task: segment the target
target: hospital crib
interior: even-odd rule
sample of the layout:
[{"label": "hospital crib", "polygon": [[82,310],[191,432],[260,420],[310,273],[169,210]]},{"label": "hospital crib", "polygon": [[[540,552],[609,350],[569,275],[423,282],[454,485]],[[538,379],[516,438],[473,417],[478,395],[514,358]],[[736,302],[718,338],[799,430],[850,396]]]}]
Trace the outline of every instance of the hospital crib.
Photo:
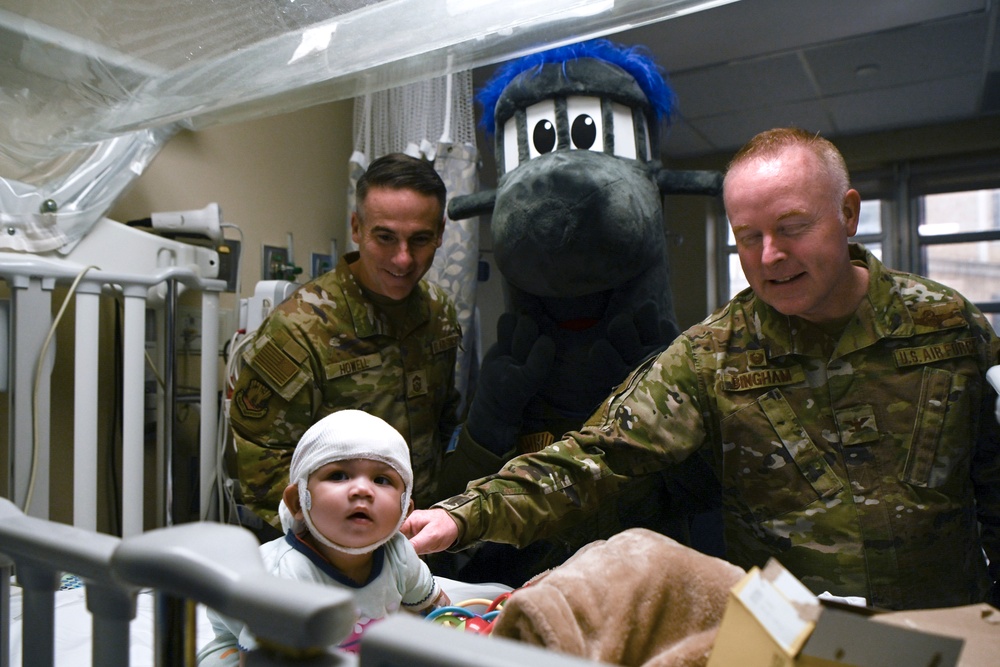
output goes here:
[{"label": "hospital crib", "polygon": [[[115,298],[122,304],[121,400],[115,409],[121,414],[121,535],[136,535],[144,530],[144,501],[155,502],[156,526],[170,524],[170,477],[175,403],[173,331],[178,294],[187,289],[201,294],[201,349],[218,350],[219,295],[227,283],[217,279],[219,254],[212,248],[182,243],[103,219],[67,254],[0,253],[0,276],[9,290],[9,299],[0,303],[0,368],[0,390],[9,394],[8,497],[32,516],[50,519],[50,470],[73,469],[73,525],[90,530],[97,529],[98,479],[98,400],[100,299]],[[52,404],[55,328],[72,301],[74,310],[72,461],[50,460],[50,415],[57,410],[67,413],[66,406]],[[215,473],[219,381],[218,360],[215,354],[202,354],[200,372],[199,472],[192,484],[199,494],[201,518],[205,518]],[[147,341],[150,337],[162,386],[156,395],[156,461],[145,461]],[[156,488],[144,489],[144,469],[156,467]],[[53,315],[55,287],[66,287],[66,296],[57,314]],[[62,369],[58,377],[69,378],[69,369]]]},{"label": "hospital crib", "polygon": [[157,529],[123,539],[26,516],[7,499],[0,499],[0,667],[10,667],[10,570],[16,569],[17,583],[23,590],[21,633],[23,665],[33,667],[70,664],[55,650],[54,602],[62,572],[76,574],[86,586],[87,609],[92,619],[92,666],[123,667],[130,665],[130,621],[136,616],[136,599],[141,589],[152,589],[155,597],[154,639],[150,648],[154,665],[194,665],[195,645],[194,604],[201,603],[244,621],[259,638],[262,647],[247,654],[250,667],[288,667],[294,665],[337,667],[462,667],[472,664],[488,667],[584,667],[597,664],[508,640],[463,632],[402,613],[373,626],[364,634],[359,657],[327,648],[348,635],[356,618],[350,593],[340,589],[273,577],[264,571],[254,536],[244,528],[217,523],[196,522]]}]

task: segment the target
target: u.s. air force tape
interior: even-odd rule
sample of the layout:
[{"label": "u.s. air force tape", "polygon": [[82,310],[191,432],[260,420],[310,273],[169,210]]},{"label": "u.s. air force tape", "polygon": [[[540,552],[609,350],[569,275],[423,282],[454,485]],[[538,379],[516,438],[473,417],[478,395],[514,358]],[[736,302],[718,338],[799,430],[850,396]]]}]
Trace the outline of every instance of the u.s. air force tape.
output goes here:
[{"label": "u.s. air force tape", "polygon": [[898,368],[928,363],[965,356],[974,356],[978,353],[975,339],[962,339],[946,343],[935,344],[917,347],[903,348],[898,349],[893,352],[895,362]]}]

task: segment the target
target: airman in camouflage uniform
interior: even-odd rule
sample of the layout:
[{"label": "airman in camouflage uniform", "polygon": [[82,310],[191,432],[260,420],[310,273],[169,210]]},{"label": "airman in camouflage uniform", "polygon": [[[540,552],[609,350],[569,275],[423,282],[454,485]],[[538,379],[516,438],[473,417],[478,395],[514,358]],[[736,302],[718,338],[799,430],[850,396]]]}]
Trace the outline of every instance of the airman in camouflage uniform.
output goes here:
[{"label": "airman in camouflage uniform", "polygon": [[[437,504],[440,509],[412,515],[403,528],[420,552],[463,547],[484,540],[524,545],[558,531],[596,508],[627,480],[659,471],[673,471],[695,456],[713,470],[724,513],[728,560],[747,568],[775,557],[814,592],[863,597],[874,606],[897,609],[954,606],[984,601],[1000,573],[1000,431],[993,410],[996,397],[986,384],[985,371],[1000,362],[1000,341],[981,312],[955,291],[930,280],[888,269],[861,246],[842,241],[855,233],[860,199],[852,189],[844,201],[849,225],[838,230],[833,197],[818,189],[810,200],[765,189],[766,224],[756,238],[742,235],[759,224],[736,225],[728,191],[726,201],[739,243],[764,243],[764,255],[787,251],[788,273],[746,271],[752,286],[637,369],[580,429],[537,453],[512,459],[501,471],[474,484],[465,493]],[[826,303],[861,285],[858,295],[847,300],[848,317],[818,323],[787,311],[802,312],[802,293],[817,292],[813,274],[820,274],[795,238],[811,233],[829,235],[815,244],[830,262],[847,262],[840,275],[863,279],[850,285],[834,285]],[[774,175],[782,159],[807,181],[816,172],[795,159],[768,155],[761,162]],[[813,218],[811,205],[826,212]],[[782,304],[783,312],[760,297]]]},{"label": "airman in camouflage uniform", "polygon": [[[236,464],[244,505],[278,528],[277,508],[286,485],[293,449],[304,432],[323,416],[347,408],[363,410],[385,420],[403,435],[410,447],[414,477],[413,499],[418,508],[436,501],[435,487],[444,452],[459,423],[460,396],[455,384],[456,355],[462,338],[454,304],[441,288],[419,279],[430,266],[443,224],[444,186],[431,168],[403,155],[377,159],[362,178],[372,177],[370,186],[358,181],[359,212],[352,221],[354,238],[362,250],[346,254],[333,270],[300,287],[265,320],[243,354],[244,365],[237,379],[229,411],[236,448]],[[431,178],[432,193],[420,191]]]},{"label": "airman in camouflage uniform", "polygon": [[[631,477],[667,468],[693,454],[707,460],[721,482],[726,516],[727,559],[744,567],[762,564],[775,555],[813,591],[866,597],[872,604],[893,609],[970,604],[984,599],[991,581],[981,550],[985,543],[995,570],[1000,563],[1000,455],[985,369],[998,363],[998,341],[982,314],[952,290],[928,280],[890,271],[856,245],[851,256],[866,263],[872,277],[868,298],[833,351],[823,331],[781,315],[746,290],[721,311],[684,333],[662,354],[637,370],[581,431],[535,455],[515,459],[497,475],[441,505],[460,523],[460,546],[482,539],[524,545],[572,522],[574,515],[597,507],[603,495]],[[981,543],[976,513],[984,528]]]}]

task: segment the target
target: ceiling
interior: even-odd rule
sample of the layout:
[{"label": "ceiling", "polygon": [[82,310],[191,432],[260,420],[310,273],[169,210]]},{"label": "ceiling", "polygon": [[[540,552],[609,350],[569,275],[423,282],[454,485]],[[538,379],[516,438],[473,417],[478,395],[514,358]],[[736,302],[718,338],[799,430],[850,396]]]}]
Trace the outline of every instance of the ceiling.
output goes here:
[{"label": "ceiling", "polygon": [[689,158],[735,150],[754,134],[774,126],[795,125],[819,132],[830,139],[885,130],[934,125],[991,116],[1000,121],[1000,4],[997,0],[744,0],[610,35],[614,42],[646,46],[667,73],[677,95],[679,115],[661,142],[663,158]]}]

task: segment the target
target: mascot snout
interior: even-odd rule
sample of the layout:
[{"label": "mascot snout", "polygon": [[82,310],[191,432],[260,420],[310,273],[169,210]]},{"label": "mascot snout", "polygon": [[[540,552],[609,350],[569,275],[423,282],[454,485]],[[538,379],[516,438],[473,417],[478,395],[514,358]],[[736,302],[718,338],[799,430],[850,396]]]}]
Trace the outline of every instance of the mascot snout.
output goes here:
[{"label": "mascot snout", "polygon": [[665,247],[659,189],[644,164],[590,151],[560,151],[537,158],[508,173],[497,190],[497,203],[492,223],[495,256],[499,270],[517,288],[542,297],[575,296],[608,290],[644,272],[652,265],[662,261]]}]

